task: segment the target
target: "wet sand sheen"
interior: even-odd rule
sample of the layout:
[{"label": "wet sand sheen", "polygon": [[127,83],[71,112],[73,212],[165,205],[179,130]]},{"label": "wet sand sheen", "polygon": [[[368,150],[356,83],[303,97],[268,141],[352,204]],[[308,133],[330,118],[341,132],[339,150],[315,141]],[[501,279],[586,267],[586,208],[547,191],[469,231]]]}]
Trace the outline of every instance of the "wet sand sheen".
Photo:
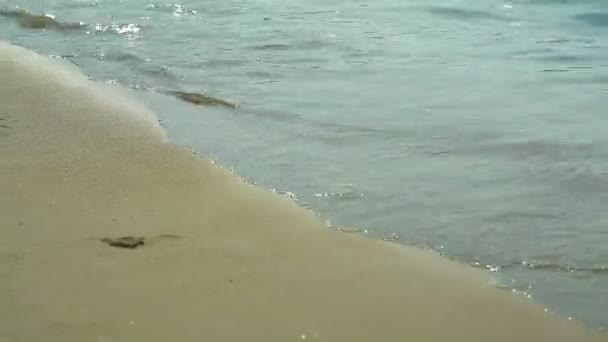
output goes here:
[{"label": "wet sand sheen", "polygon": [[[419,250],[328,230],[310,213],[276,194],[242,183],[230,173],[168,143],[152,114],[122,96],[119,90],[92,84],[67,65],[6,44],[0,44],[0,117],[0,211],[0,341],[294,341],[299,340],[340,341],[605,341],[575,322],[551,317],[519,296],[496,289],[485,274]],[[134,250],[115,249],[97,240],[106,236],[136,235],[152,237],[170,233],[178,238],[161,239]]]}]

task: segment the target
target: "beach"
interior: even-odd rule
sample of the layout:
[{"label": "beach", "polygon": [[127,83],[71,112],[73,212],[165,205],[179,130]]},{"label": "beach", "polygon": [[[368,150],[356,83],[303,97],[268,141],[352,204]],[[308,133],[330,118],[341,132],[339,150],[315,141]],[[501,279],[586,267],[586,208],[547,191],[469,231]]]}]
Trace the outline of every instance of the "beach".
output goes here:
[{"label": "beach", "polygon": [[[318,216],[280,195],[246,183],[226,169],[173,144],[160,127],[155,114],[129,97],[128,91],[118,86],[92,82],[72,65],[5,43],[0,43],[0,125],[0,290],[0,341],[303,341],[607,341],[606,337],[580,323],[550,314],[518,293],[498,289],[489,274],[417,248],[370,239],[329,229]],[[123,236],[145,236],[147,244],[135,249],[114,248],[99,240]]]}]

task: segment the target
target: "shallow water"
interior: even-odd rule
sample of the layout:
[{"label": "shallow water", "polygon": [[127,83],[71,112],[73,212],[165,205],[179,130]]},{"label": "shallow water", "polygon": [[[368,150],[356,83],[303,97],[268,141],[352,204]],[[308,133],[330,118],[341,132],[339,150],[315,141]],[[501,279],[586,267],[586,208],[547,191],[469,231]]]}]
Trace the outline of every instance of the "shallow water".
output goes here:
[{"label": "shallow water", "polygon": [[[53,13],[59,21],[92,23],[91,30],[68,32],[22,30],[9,18],[0,18],[0,37],[49,54],[65,56],[97,80],[118,82],[131,87],[194,90],[241,102],[238,111],[210,107],[201,110],[152,92],[140,92],[141,99],[156,109],[172,140],[234,168],[237,173],[264,186],[295,193],[299,201],[339,226],[358,228],[372,237],[398,238],[400,242],[427,246],[455,259],[496,270],[501,286],[524,292],[549,309],[596,326],[608,326],[608,219],[603,211],[608,195],[608,127],[604,110],[608,97],[608,14],[602,1],[501,1],[400,2],[295,1],[285,5],[270,1],[190,1],[179,5],[161,1],[28,1],[18,3],[31,11]],[[3,8],[12,8],[16,1],[1,1]]]}]

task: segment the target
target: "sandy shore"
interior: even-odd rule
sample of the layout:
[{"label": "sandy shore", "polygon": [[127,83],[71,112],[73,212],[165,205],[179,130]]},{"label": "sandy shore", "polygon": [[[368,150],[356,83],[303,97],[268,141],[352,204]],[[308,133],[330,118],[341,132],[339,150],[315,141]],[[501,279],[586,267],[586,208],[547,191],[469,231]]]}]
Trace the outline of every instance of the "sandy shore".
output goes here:
[{"label": "sandy shore", "polygon": [[[496,289],[486,274],[420,250],[328,230],[313,214],[278,195],[240,182],[234,175],[168,143],[151,112],[125,97],[119,88],[93,84],[69,65],[0,42],[0,341],[87,341],[321,341],[608,341],[576,322],[551,316],[519,295]],[[99,238],[127,235],[146,236],[146,245],[136,249],[119,249],[100,242]]]}]

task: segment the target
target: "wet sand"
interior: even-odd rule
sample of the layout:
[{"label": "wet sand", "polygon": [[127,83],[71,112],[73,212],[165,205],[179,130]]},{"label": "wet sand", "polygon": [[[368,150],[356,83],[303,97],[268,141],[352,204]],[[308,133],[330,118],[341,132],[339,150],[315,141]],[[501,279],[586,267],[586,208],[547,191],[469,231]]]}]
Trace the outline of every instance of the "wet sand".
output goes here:
[{"label": "wet sand", "polygon": [[[332,231],[309,212],[277,194],[242,183],[234,175],[169,143],[152,113],[125,97],[119,87],[93,84],[71,66],[1,42],[0,47],[0,317],[0,341],[302,341],[608,341],[574,321],[551,316],[519,295],[494,288],[489,275],[421,250]],[[102,238],[127,235],[144,236],[154,240],[134,250],[111,247],[98,240]]]}]

